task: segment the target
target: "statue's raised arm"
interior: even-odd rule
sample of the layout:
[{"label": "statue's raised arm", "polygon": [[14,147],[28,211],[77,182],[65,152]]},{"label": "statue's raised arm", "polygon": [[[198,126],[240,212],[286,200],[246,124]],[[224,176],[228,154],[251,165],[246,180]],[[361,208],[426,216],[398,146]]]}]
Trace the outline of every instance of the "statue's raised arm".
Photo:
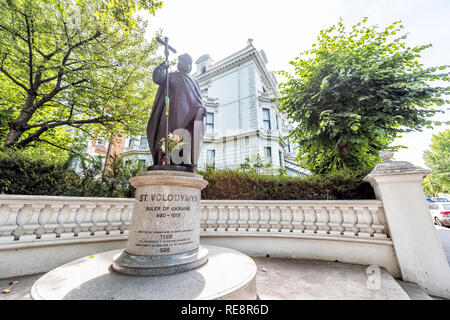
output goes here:
[{"label": "statue's raised arm", "polygon": [[[165,60],[164,62],[157,66],[153,72],[152,78],[153,82],[154,82],[159,85],[163,84],[166,80],[166,76],[168,68],[168,64]],[[170,82],[170,77],[169,80]]]}]

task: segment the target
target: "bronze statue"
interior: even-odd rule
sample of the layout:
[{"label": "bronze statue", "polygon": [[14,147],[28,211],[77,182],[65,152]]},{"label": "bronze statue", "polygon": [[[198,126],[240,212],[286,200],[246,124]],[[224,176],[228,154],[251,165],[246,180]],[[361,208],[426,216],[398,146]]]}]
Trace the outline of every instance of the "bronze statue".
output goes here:
[{"label": "bronze statue", "polygon": [[[189,133],[191,137],[183,137],[183,143],[190,146],[181,150],[181,154],[185,151],[189,152],[191,156],[182,155],[184,160],[189,159],[180,163],[173,163],[178,166],[170,166],[173,167],[183,167],[190,171],[194,171],[197,164],[204,132],[203,120],[206,115],[206,110],[204,107],[198,82],[189,76],[192,66],[192,58],[187,54],[180,55],[178,58],[177,71],[168,73],[168,45],[166,40],[166,60],[157,67],[153,73],[153,81],[159,85],[147,127],[147,137],[154,164],[153,168],[149,166],[149,169],[164,169],[161,165],[171,164],[173,157],[167,156],[168,146],[165,152],[161,149],[161,139],[166,139],[167,122],[168,124],[168,132],[173,133],[178,129],[186,129]],[[166,105],[167,101],[169,106],[168,113],[168,122],[166,115]],[[168,165],[166,169],[171,169]],[[166,99],[166,94],[169,99]],[[167,82],[169,85],[167,89]]]}]

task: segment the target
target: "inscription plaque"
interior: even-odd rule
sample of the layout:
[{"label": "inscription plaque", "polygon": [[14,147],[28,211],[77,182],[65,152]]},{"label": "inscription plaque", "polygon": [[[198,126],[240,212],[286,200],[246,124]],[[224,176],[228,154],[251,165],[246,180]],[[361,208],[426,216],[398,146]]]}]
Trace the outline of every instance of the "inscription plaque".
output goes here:
[{"label": "inscription plaque", "polygon": [[180,253],[197,249],[199,245],[199,227],[200,223],[199,219],[200,201],[198,193],[198,189],[189,190],[186,188],[184,193],[153,193],[145,187],[140,189],[136,196],[136,205],[138,208],[134,213],[141,216],[134,220],[140,224],[133,226],[138,232],[132,242],[128,243],[127,248],[128,253],[141,255],[164,255]]},{"label": "inscription plaque", "polygon": [[201,191],[208,183],[200,175],[188,172],[154,170],[143,172],[138,176],[130,179],[130,183],[136,187],[135,204],[126,248],[124,252],[113,259],[113,268],[118,272],[135,275],[155,275],[176,273],[189,270],[198,267],[207,261],[207,250],[199,250],[200,228],[200,218],[201,210],[200,205]]}]

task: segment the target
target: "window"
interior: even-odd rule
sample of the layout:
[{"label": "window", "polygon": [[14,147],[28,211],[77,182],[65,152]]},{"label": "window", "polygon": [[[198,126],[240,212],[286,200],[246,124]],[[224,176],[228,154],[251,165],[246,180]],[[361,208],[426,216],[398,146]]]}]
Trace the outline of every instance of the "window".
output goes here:
[{"label": "window", "polygon": [[201,91],[202,96],[207,97],[208,97],[208,88],[206,88]]},{"label": "window", "polygon": [[276,116],[276,128],[279,129],[280,129],[279,118],[277,114]]},{"label": "window", "polygon": [[214,113],[210,113],[208,112],[206,116],[206,132],[209,133],[213,133],[214,131]]},{"label": "window", "polygon": [[262,109],[263,113],[263,127],[268,130],[271,130],[270,117],[270,109]]},{"label": "window", "polygon": [[147,137],[143,136],[142,135],[140,142],[140,146],[148,146],[148,144]]},{"label": "window", "polygon": [[143,169],[145,169],[146,165],[146,163],[145,159],[140,159],[139,162],[139,167]]},{"label": "window", "polygon": [[206,71],[206,66],[202,66],[201,70],[201,74],[204,74]]},{"label": "window", "polygon": [[280,150],[279,152],[279,166],[282,167],[283,167],[283,154]]},{"label": "window", "polygon": [[439,208],[440,207],[436,204],[430,204],[429,207],[429,209],[434,210],[438,210]]},{"label": "window", "polygon": [[272,161],[271,147],[265,147],[264,149],[265,161],[271,163]]},{"label": "window", "polygon": [[206,164],[206,168],[214,168],[215,166],[215,150],[207,150],[207,157]]},{"label": "window", "polygon": [[249,157],[249,138],[247,135],[245,138],[245,157]]},{"label": "window", "polygon": [[285,141],[287,148],[288,152],[291,152],[290,144],[289,139],[289,137],[287,137],[286,136]]},{"label": "window", "polygon": [[102,139],[100,139],[96,141],[96,144],[101,146],[105,146],[106,145],[106,141]]},{"label": "window", "polygon": [[132,138],[130,138],[128,147],[132,147],[136,145],[137,145],[137,140],[136,140]]}]

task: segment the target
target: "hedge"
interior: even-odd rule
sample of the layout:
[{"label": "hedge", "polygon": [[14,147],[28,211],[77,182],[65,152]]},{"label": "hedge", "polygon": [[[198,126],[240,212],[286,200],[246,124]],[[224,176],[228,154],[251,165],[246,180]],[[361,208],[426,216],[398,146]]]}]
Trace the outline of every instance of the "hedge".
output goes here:
[{"label": "hedge", "polygon": [[213,199],[222,200],[333,200],[356,199],[375,199],[374,191],[370,184],[362,181],[366,173],[337,172],[323,176],[317,176],[319,175],[298,177],[265,175],[234,170],[213,170],[199,173],[210,183],[202,192],[202,199],[213,200]]},{"label": "hedge", "polygon": [[12,150],[0,151],[0,194],[45,195],[71,195],[76,191],[71,187],[74,180],[78,180],[78,176],[74,173],[69,171],[69,162],[56,162],[49,159],[37,158],[32,158],[21,152],[16,152]]},{"label": "hedge", "polygon": [[[128,184],[128,179],[137,174],[138,168],[131,168],[124,166],[121,158],[114,158],[111,168],[102,174],[103,169],[99,159],[95,160],[80,174],[73,173],[68,162],[56,162],[49,159],[32,158],[20,152],[0,152],[0,193],[32,195],[47,195],[103,197],[134,197],[134,188]],[[356,173],[347,171],[334,173],[323,176],[316,175],[312,176],[296,177],[269,175],[264,175],[253,171],[247,172],[236,170],[211,170],[198,172],[210,183],[202,192],[202,199],[235,200],[327,200],[350,199],[375,199],[374,193],[370,184],[362,181],[366,173]]]}]

